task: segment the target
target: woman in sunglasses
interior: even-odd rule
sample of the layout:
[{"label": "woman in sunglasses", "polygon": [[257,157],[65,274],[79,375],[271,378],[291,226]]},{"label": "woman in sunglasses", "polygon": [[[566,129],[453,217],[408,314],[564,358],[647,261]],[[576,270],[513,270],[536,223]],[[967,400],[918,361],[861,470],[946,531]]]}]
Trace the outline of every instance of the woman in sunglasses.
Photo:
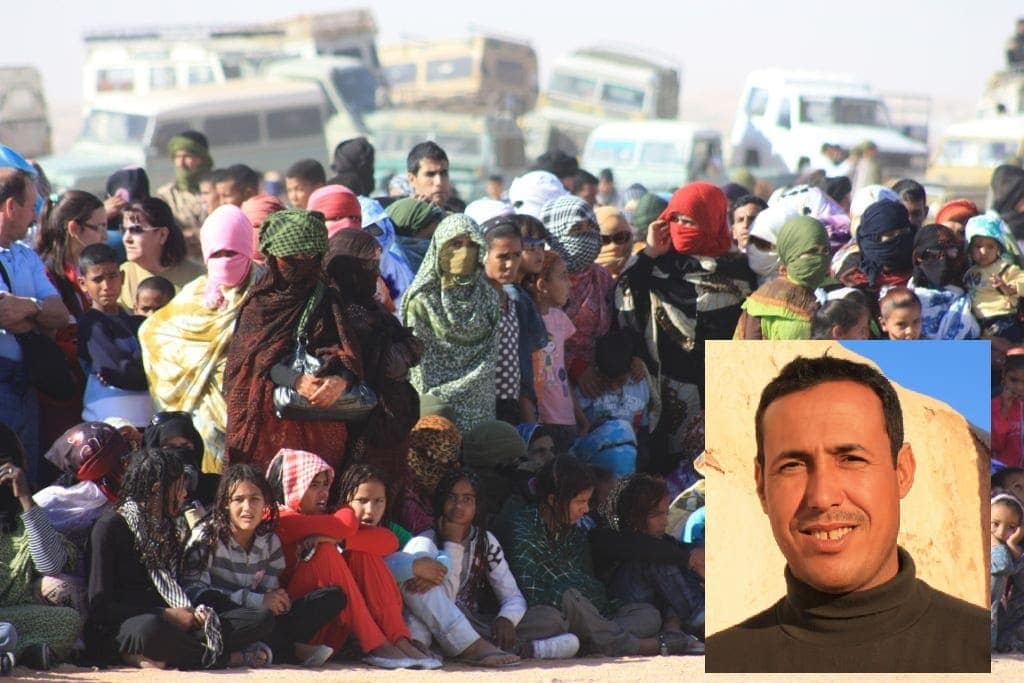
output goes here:
[{"label": "woman in sunglasses", "polygon": [[[57,289],[66,308],[77,321],[91,308],[91,301],[79,284],[78,256],[85,247],[105,240],[107,236],[107,220],[103,202],[90,193],[69,189],[52,209],[42,224],[37,237],[36,248],[45,266],[47,276]],[[56,338],[78,387],[71,401],[58,401],[40,391],[40,444],[50,444],[63,432],[81,421],[83,394],[85,382],[77,351],[78,328],[77,323],[58,330]]]},{"label": "woman in sunglasses", "polygon": [[976,339],[980,331],[976,320],[971,312],[970,302],[965,291],[959,285],[967,266],[966,256],[961,247],[962,241],[951,228],[938,224],[930,224],[922,227],[915,236],[913,246],[913,275],[907,286],[914,291],[921,304],[922,327],[921,339]]},{"label": "woman in sunglasses", "polygon": [[123,211],[123,240],[128,260],[121,268],[125,278],[119,303],[130,311],[134,310],[136,293],[139,283],[154,275],[160,275],[174,284],[176,293],[185,285],[204,273],[203,266],[187,259],[187,249],[184,236],[174,217],[172,210],[163,200],[151,197],[135,202]]},{"label": "woman in sunglasses", "polygon": [[613,206],[604,206],[596,208],[595,212],[600,230],[601,242],[601,249],[595,262],[606,269],[613,279],[617,279],[619,275],[626,266],[632,253],[633,239],[632,231],[622,212]]}]

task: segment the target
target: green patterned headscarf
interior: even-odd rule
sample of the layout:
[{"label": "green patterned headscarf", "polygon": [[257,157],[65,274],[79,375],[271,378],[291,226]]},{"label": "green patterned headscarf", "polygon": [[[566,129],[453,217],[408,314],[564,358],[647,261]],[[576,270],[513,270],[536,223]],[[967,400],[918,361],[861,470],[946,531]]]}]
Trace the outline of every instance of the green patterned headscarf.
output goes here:
[{"label": "green patterned headscarf", "polygon": [[404,236],[414,236],[417,232],[431,223],[442,218],[444,214],[442,210],[431,203],[412,198],[404,198],[390,204],[385,210],[394,225],[397,234]]},{"label": "green patterned headscarf", "polygon": [[322,256],[327,251],[328,239],[324,216],[320,212],[297,209],[288,209],[273,213],[265,219],[259,237],[259,249],[263,254],[281,257],[286,257],[305,254]]},{"label": "green patterned headscarf", "polygon": [[184,135],[179,135],[171,138],[168,143],[167,150],[172,160],[178,151],[185,151],[204,160],[199,167],[191,170],[175,166],[176,184],[179,190],[195,193],[199,192],[198,183],[201,176],[212,168],[212,159],[207,148],[194,139]]}]

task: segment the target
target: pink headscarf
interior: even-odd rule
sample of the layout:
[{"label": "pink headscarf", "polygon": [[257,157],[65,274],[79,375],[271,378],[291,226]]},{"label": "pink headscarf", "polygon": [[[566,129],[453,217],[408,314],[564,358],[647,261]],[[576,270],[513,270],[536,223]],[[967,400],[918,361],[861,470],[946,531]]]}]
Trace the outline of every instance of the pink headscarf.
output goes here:
[{"label": "pink headscarf", "polygon": [[282,201],[276,196],[269,194],[258,194],[243,202],[241,209],[253,226],[253,243],[254,247],[253,260],[261,265],[264,261],[263,255],[258,248],[259,233],[263,223],[269,215],[286,208]]},{"label": "pink headscarf", "polygon": [[277,461],[281,461],[280,469],[285,506],[294,511],[299,511],[301,501],[314,478],[324,471],[328,473],[328,487],[333,482],[334,472],[332,467],[317,455],[306,451],[281,448],[268,465],[267,475],[274,468]]},{"label": "pink headscarf", "polygon": [[[200,232],[200,240],[204,261],[207,265],[207,281],[204,301],[205,305],[212,309],[222,308],[226,303],[221,287],[231,288],[239,285],[248,274],[252,264],[252,258],[254,250],[252,236],[254,231],[249,220],[239,207],[227,203],[216,208],[204,222]],[[235,256],[211,258],[211,255],[221,250],[230,250],[236,252]]]},{"label": "pink headscarf", "polygon": [[329,238],[342,229],[349,228],[361,229],[362,225],[361,212],[361,207],[355,194],[347,187],[335,184],[330,184],[317,189],[310,195],[307,205],[307,210],[320,212],[324,215]]}]

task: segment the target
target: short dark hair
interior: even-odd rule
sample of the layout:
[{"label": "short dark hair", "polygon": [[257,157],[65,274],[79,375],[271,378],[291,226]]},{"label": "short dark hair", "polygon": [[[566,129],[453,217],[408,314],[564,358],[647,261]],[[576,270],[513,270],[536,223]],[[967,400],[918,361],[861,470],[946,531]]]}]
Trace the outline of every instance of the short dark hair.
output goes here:
[{"label": "short dark hair", "polygon": [[8,168],[4,169],[0,169],[0,205],[13,197],[19,206],[23,206],[28,198],[25,197],[28,186],[30,182],[34,182],[35,178],[32,174],[25,170],[14,168]]},{"label": "short dark hair", "polygon": [[886,432],[889,438],[894,467],[904,439],[903,415],[898,395],[889,380],[877,370],[866,364],[825,355],[820,357],[798,357],[787,364],[773,380],[763,389],[755,417],[755,429],[757,448],[757,460],[763,466],[765,461],[764,444],[764,414],[770,404],[785,396],[812,388],[824,383],[846,381],[860,384],[872,390],[881,402]]},{"label": "short dark hair", "polygon": [[504,179],[502,175],[498,174],[492,174],[487,177],[488,182],[504,183]]},{"label": "short dark hair", "polygon": [[521,234],[524,238],[541,239],[547,240],[549,237],[549,233],[544,225],[540,220],[533,216],[528,214],[517,214],[509,218],[515,221],[519,228]]},{"label": "short dark hair", "polygon": [[126,222],[134,217],[141,217],[153,227],[163,227],[168,229],[168,237],[163,246],[160,259],[161,265],[168,268],[176,266],[184,260],[187,252],[187,248],[183,234],[175,219],[173,212],[165,201],[156,197],[149,197],[133,203],[123,210],[123,215]]},{"label": "short dark hair", "polygon": [[449,162],[448,157],[444,150],[436,143],[432,141],[424,141],[413,146],[407,157],[407,171],[415,175],[418,174],[421,160],[428,159],[439,163],[444,162],[447,166]]},{"label": "short dark hair", "polygon": [[79,255],[78,260],[78,267],[83,277],[87,275],[89,268],[100,265],[113,263],[115,266],[119,264],[118,256],[115,250],[106,243],[95,243],[84,248]]},{"label": "short dark hair", "polygon": [[759,207],[759,211],[768,208],[767,202],[762,198],[752,194],[743,194],[735,199],[731,204],[730,209],[730,220],[736,209],[749,204],[753,204]]},{"label": "short dark hair", "polygon": [[1011,476],[1017,474],[1024,474],[1024,468],[1006,467],[996,472],[991,475],[991,487],[993,490],[998,488],[1006,490],[1007,486],[1007,479]]},{"label": "short dark hair", "polygon": [[903,200],[911,202],[925,202],[927,197],[925,188],[918,182],[912,179],[905,178],[898,181],[892,186],[892,190]]},{"label": "short dark hair", "polygon": [[326,173],[322,164],[318,161],[311,158],[307,158],[295,162],[286,171],[285,177],[298,179],[309,183],[322,185],[326,184]]},{"label": "short dark hair", "polygon": [[539,170],[548,171],[560,179],[568,177],[574,177],[580,169],[579,164],[577,159],[560,150],[546,152],[536,158],[533,170]]},{"label": "short dark hair", "polygon": [[484,234],[484,238],[489,248],[495,239],[510,238],[515,238],[522,239],[522,234],[518,224],[509,216],[496,216],[485,221],[479,226]]},{"label": "short dark hair", "polygon": [[845,176],[839,176],[826,179],[826,194],[832,199],[838,202],[852,193],[852,183],[849,177]]},{"label": "short dark hair", "polygon": [[891,287],[879,301],[879,309],[882,317],[886,318],[898,309],[915,308],[920,311],[921,309],[921,303],[914,291],[904,286]]},{"label": "short dark hair", "polygon": [[258,172],[245,164],[234,164],[223,170],[224,176],[217,179],[215,182],[223,182],[229,180],[233,181],[236,189],[246,189],[255,192],[259,192],[260,176]]},{"label": "short dark hair", "polygon": [[607,182],[614,182],[614,177],[613,172],[611,168],[604,168],[599,171],[599,180]]},{"label": "short dark hair", "polygon": [[222,181],[225,177],[226,170],[218,168],[219,169],[211,169],[202,173],[198,178],[198,182],[208,182],[215,185],[218,182]]},{"label": "short dark hair", "polygon": [[629,372],[632,359],[634,352],[632,340],[629,334],[622,330],[613,330],[597,339],[595,359],[598,371],[607,378],[619,377]]},{"label": "short dark hair", "polygon": [[159,292],[165,296],[168,300],[173,299],[176,293],[173,283],[161,276],[150,276],[141,281],[135,291],[151,290]]},{"label": "short dark hair", "polygon": [[574,176],[574,187],[578,190],[587,185],[597,185],[599,182],[598,178],[584,169],[580,169]]}]

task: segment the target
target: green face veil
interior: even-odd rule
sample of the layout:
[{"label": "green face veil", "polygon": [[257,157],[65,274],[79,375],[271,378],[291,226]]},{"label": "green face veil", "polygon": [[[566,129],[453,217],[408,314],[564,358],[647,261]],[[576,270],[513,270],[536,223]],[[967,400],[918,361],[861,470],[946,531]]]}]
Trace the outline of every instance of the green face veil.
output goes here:
[{"label": "green face veil", "polygon": [[808,216],[794,216],[785,222],[779,232],[776,246],[780,261],[785,267],[787,279],[800,286],[815,290],[828,275],[829,261],[829,244],[827,231],[820,222]]}]

